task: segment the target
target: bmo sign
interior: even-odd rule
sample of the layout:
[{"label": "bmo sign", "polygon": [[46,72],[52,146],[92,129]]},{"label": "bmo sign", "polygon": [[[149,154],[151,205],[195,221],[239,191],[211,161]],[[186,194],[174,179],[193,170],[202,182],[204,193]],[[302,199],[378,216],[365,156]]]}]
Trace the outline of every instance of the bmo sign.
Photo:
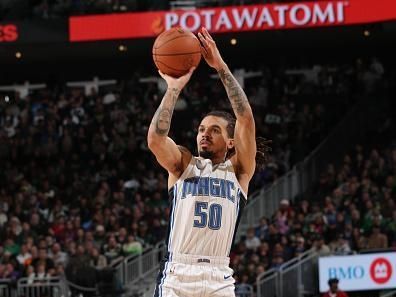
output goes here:
[{"label": "bmo sign", "polygon": [[396,253],[380,253],[378,254],[373,254],[349,256],[323,257],[319,259],[319,273],[320,291],[324,292],[329,289],[327,283],[330,278],[336,278],[340,280],[339,286],[342,290],[347,291],[374,290],[396,288]]}]

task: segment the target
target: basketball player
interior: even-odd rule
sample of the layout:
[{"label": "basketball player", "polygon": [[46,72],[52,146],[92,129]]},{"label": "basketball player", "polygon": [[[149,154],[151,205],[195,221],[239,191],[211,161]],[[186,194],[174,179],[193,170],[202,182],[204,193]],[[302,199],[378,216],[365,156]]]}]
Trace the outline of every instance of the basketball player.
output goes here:
[{"label": "basketball player", "polygon": [[193,156],[188,149],[176,145],[174,141],[168,137],[173,111],[180,92],[189,80],[194,69],[178,79],[159,73],[167,82],[168,88],[153,118],[148,133],[148,145],[158,161],[169,173],[168,184],[172,206],[168,231],[167,245],[168,253],[161,267],[154,296],[172,297],[235,296],[234,287],[233,271],[229,266],[229,254],[242,209],[246,203],[249,182],[254,174],[256,163],[255,156],[261,163],[268,148],[265,141],[256,149],[255,123],[250,105],[244,92],[221,57],[214,41],[205,28],[198,35],[202,45],[201,52],[207,63],[217,71],[229,97],[236,119],[229,113],[216,111],[209,113],[199,124],[197,137],[198,157]]}]

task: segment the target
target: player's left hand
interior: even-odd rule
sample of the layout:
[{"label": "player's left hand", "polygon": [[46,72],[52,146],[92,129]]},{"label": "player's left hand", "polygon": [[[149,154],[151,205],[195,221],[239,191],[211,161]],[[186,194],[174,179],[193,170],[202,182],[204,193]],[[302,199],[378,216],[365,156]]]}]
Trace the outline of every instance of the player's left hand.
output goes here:
[{"label": "player's left hand", "polygon": [[206,28],[203,27],[201,31],[201,32],[198,33],[198,37],[201,42],[201,52],[208,65],[214,68],[218,71],[225,66],[225,63],[220,54],[215,42],[209,33]]}]

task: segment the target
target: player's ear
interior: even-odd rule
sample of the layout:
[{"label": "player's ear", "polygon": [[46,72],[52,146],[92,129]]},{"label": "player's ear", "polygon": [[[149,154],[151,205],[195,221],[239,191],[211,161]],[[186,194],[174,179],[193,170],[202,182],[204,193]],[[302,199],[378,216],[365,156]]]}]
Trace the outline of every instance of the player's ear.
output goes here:
[{"label": "player's ear", "polygon": [[227,140],[227,149],[231,149],[234,148],[234,139],[231,139],[231,138]]}]

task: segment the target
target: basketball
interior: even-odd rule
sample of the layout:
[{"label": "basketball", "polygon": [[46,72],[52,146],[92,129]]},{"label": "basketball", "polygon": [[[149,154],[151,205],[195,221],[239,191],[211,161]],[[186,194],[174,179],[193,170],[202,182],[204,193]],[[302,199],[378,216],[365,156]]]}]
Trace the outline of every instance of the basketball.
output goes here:
[{"label": "basketball", "polygon": [[191,32],[185,29],[179,27],[177,28],[172,28],[160,34],[155,40],[152,51],[154,63],[160,71],[173,77],[179,77],[187,73],[192,66],[197,67],[201,59],[201,54],[200,43],[197,37]]}]

